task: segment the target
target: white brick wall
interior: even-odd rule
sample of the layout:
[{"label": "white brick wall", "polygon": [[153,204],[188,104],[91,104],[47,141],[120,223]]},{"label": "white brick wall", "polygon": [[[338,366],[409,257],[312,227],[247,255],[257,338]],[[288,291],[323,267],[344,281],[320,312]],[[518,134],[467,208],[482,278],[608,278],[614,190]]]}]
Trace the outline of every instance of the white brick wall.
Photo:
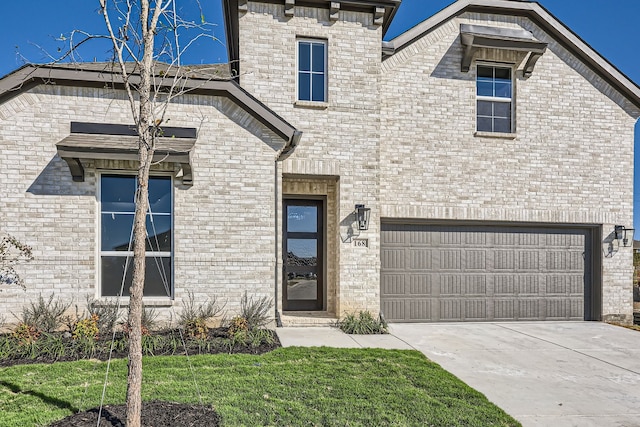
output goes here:
[{"label": "white brick wall", "polygon": [[[86,179],[81,183],[74,183],[65,162],[56,156],[55,144],[69,134],[70,121],[116,123],[131,123],[129,107],[121,93],[99,89],[38,86],[0,106],[0,230],[7,232],[33,247],[35,260],[20,268],[28,291],[4,288],[0,294],[0,313],[12,320],[10,312],[19,314],[23,304],[41,294],[47,298],[50,293],[83,306],[86,296],[98,296],[97,282],[99,263],[97,228],[99,207],[96,200],[96,170],[126,169],[135,173],[135,162],[101,161],[85,163]],[[226,302],[230,315],[238,311],[241,294],[246,290],[255,297],[273,297],[275,260],[274,247],[274,161],[276,152],[284,142],[228,99],[189,95],[171,106],[167,115],[172,126],[198,128],[198,137],[193,157],[194,185],[190,188],[182,186],[178,180],[174,180],[175,309],[179,311],[181,300],[190,289],[200,296],[216,295]],[[159,165],[154,169],[174,172],[174,165]],[[164,317],[171,315],[172,309],[164,308],[159,310]]]},{"label": "white brick wall", "polygon": [[[293,125],[304,132],[301,142],[293,155],[282,164],[283,174],[339,177],[338,184],[339,203],[336,215],[341,226],[337,235],[331,234],[328,238],[338,240],[337,254],[328,254],[329,262],[337,262],[336,304],[331,303],[328,309],[340,313],[363,309],[379,311],[379,226],[378,153],[380,134],[380,106],[377,99],[380,70],[381,27],[373,25],[373,14],[339,11],[339,21],[329,21],[329,10],[295,6],[295,17],[285,18],[283,5],[256,3],[248,2],[248,12],[240,14],[240,31],[241,85],[284,117]],[[328,41],[328,103],[320,109],[296,104],[296,37],[320,38]],[[369,248],[355,248],[352,241],[342,242],[356,203],[364,203],[372,209],[372,226],[360,236],[369,239]]]},{"label": "white brick wall", "polygon": [[[382,217],[556,223],[602,224],[603,240],[612,232],[614,224],[633,225],[633,140],[634,123],[640,113],[601,79],[527,19],[466,13],[442,26],[384,62],[381,82],[382,132],[380,150]],[[538,62],[531,77],[527,79],[517,76],[514,87],[516,135],[514,139],[475,137],[475,64],[468,73],[459,72],[462,50],[459,40],[460,23],[526,28],[539,39],[549,43],[547,51]],[[629,317],[632,309],[632,279],[631,248],[623,248],[613,256],[603,258],[603,314],[605,318]],[[476,59],[516,61],[523,57],[487,50],[478,53]]]}]

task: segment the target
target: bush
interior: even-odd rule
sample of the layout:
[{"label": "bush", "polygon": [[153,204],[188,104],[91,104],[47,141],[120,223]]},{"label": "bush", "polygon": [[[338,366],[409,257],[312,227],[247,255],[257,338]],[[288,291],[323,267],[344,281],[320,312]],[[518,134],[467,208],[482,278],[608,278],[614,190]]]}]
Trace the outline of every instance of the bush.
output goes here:
[{"label": "bush", "polygon": [[103,304],[91,297],[87,297],[87,310],[90,317],[97,316],[97,326],[100,334],[105,336],[113,332],[114,329],[120,318],[117,305],[112,304],[106,305]]},{"label": "bush", "polygon": [[352,314],[348,314],[338,321],[336,326],[344,332],[348,334],[384,334],[388,333],[388,328],[386,322],[381,317],[376,318],[368,311],[360,311],[358,315]]},{"label": "bush", "polygon": [[74,326],[72,335],[74,339],[85,339],[94,340],[98,338],[99,333],[99,329],[98,325],[99,321],[98,315],[94,314],[89,317],[77,321]]},{"label": "bush", "polygon": [[12,335],[17,340],[20,345],[24,345],[33,344],[37,340],[40,335],[39,330],[35,326],[23,322],[18,325],[14,331]]},{"label": "bush", "polygon": [[207,322],[219,315],[224,308],[224,304],[221,306],[215,297],[203,303],[196,303],[194,292],[188,291],[187,299],[183,299],[183,308],[178,317],[178,325],[183,329],[187,335],[193,338],[203,339],[207,337],[208,329]]},{"label": "bush", "polygon": [[64,319],[65,313],[71,305],[71,302],[66,304],[58,299],[54,302],[54,294],[52,293],[47,302],[40,294],[36,303],[32,302],[27,307],[23,308],[21,317],[15,316],[24,324],[32,326],[41,332],[51,333],[59,329],[64,323]]},{"label": "bush", "polygon": [[241,299],[241,311],[240,316],[246,320],[248,331],[252,331],[266,326],[270,323],[271,319],[269,312],[273,304],[272,298],[262,297],[256,300],[249,298],[246,291]]}]

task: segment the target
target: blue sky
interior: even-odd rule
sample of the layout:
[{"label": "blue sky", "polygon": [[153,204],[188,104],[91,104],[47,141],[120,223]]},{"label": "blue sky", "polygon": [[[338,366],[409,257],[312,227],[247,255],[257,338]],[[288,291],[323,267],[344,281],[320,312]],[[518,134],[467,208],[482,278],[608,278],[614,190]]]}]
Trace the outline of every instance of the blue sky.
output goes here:
[{"label": "blue sky", "polygon": [[[0,28],[0,77],[9,73],[26,62],[49,62],[49,58],[44,52],[57,57],[59,48],[64,52],[67,42],[59,41],[61,35],[68,37],[70,32],[75,29],[95,33],[104,33],[104,24],[98,12],[98,0],[3,0],[0,9],[3,19]],[[542,5],[637,84],[640,82],[640,0],[538,0]],[[213,63],[226,61],[224,29],[221,13],[221,0],[200,0],[205,20],[211,24],[210,33],[215,39],[203,39],[184,56],[183,63]],[[407,30],[453,2],[453,0],[404,0],[387,34],[387,40]],[[86,49],[81,50],[79,59],[86,61],[109,59],[109,44],[91,41]],[[197,0],[177,0],[182,16],[199,21],[199,12],[193,12]],[[634,203],[634,223],[640,230],[640,174],[636,172]],[[640,142],[640,124],[636,124],[636,147]],[[640,152],[636,151],[636,164],[640,166]]]}]

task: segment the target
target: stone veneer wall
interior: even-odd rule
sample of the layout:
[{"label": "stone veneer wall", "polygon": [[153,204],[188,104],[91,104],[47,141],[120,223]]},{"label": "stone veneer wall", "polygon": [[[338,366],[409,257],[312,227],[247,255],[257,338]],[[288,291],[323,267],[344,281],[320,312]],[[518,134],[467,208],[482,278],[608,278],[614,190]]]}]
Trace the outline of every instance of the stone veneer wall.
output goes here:
[{"label": "stone veneer wall", "polygon": [[[135,162],[115,161],[98,161],[85,163],[85,182],[73,182],[66,163],[57,156],[55,144],[70,134],[70,121],[132,124],[129,106],[122,92],[103,89],[38,86],[0,105],[0,230],[11,234],[33,247],[35,260],[19,268],[28,289],[4,288],[0,293],[0,313],[9,321],[13,320],[11,313],[19,314],[22,306],[41,294],[46,297],[52,294],[83,307],[86,296],[98,297],[99,254],[98,205],[96,197],[97,173],[101,170],[126,170],[135,175]],[[166,319],[180,310],[182,299],[190,289],[200,301],[214,295],[227,303],[226,308],[230,316],[238,311],[241,296],[246,289],[254,297],[273,297],[276,256],[274,246],[274,164],[276,151],[282,148],[283,141],[226,98],[186,95],[170,106],[167,116],[172,126],[198,128],[198,137],[193,155],[194,186],[189,188],[174,179],[174,267],[175,301],[164,299],[146,299],[147,304],[160,305],[159,312]],[[153,168],[159,172],[175,174],[174,164],[163,164]]]},{"label": "stone veneer wall", "polygon": [[[630,320],[632,303],[632,248],[621,248],[611,256],[606,256],[614,224],[633,226],[633,173],[634,125],[640,111],[527,18],[465,13],[443,25],[383,62],[381,85],[382,118],[381,145],[381,216],[389,218],[408,218],[518,222],[602,224],[603,276],[603,315],[605,319]],[[474,136],[476,107],[475,84],[475,60],[469,73],[460,72],[462,48],[458,37],[461,23],[505,27],[524,28],[549,45],[530,77],[525,79],[518,71],[514,86],[515,114],[515,135],[511,138]],[[522,64],[523,55],[481,49],[475,58],[481,60]]]},{"label": "stone veneer wall", "polygon": [[[249,1],[246,12],[241,11],[239,19],[241,85],[296,127],[304,132],[301,142],[291,157],[282,163],[282,174],[312,179],[316,177],[339,177],[339,198],[336,210],[335,229],[330,228],[328,239],[337,241],[336,259],[329,269],[336,269],[336,314],[363,309],[379,311],[379,223],[378,154],[380,134],[380,105],[378,101],[380,70],[381,27],[373,24],[373,14],[339,11],[339,20],[331,22],[328,9],[296,6],[294,17],[284,17],[284,4],[270,4]],[[296,102],[296,37],[325,39],[328,44],[328,103]],[[369,239],[369,248],[356,248],[351,239],[344,238],[353,222],[353,212],[356,203],[363,203],[372,209],[370,229],[359,236]]]}]

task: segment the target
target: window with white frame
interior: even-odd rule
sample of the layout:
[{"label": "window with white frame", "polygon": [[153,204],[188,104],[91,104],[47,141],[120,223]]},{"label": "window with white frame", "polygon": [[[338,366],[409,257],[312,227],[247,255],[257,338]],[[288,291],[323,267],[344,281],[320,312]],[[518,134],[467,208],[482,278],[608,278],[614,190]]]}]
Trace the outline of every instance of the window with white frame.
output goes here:
[{"label": "window with white frame", "polygon": [[298,61],[298,92],[297,99],[302,101],[327,102],[327,41],[299,39],[297,43]]},{"label": "window with white frame", "polygon": [[476,81],[477,93],[477,131],[482,132],[513,133],[513,92],[512,69],[507,67],[484,65],[477,65],[477,77]]},{"label": "window with white frame", "polygon": [[[135,197],[137,178],[131,175],[111,174],[101,174],[100,179],[100,229],[101,296],[118,296],[122,290],[122,296],[128,296],[132,280],[133,260],[132,232],[135,210]],[[146,248],[146,268],[144,297],[172,297],[172,244],[173,224],[172,180],[170,176],[150,176],[149,181],[149,210],[146,216],[147,239]]]}]

